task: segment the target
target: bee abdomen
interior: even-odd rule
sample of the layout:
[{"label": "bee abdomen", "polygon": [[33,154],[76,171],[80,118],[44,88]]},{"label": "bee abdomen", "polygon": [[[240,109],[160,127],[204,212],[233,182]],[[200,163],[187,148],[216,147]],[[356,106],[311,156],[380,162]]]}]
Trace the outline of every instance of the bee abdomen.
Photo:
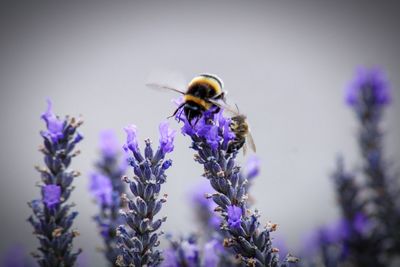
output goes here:
[{"label": "bee abdomen", "polygon": [[228,144],[227,153],[234,153],[232,152],[237,151],[242,148],[245,143],[245,138],[235,138]]}]

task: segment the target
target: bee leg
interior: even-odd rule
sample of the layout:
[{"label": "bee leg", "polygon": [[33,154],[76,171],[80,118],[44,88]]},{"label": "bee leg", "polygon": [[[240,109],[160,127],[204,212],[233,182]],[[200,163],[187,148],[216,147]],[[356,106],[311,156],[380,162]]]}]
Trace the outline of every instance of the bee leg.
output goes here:
[{"label": "bee leg", "polygon": [[[167,119],[168,119],[175,116],[180,109],[181,111],[181,109],[185,104],[186,103],[182,103],[174,112],[173,114],[167,117]],[[179,119],[180,122],[180,115],[178,119]]]},{"label": "bee leg", "polygon": [[192,123],[191,122],[191,110],[189,110],[187,116],[187,118],[186,118],[190,126],[193,127]]},{"label": "bee leg", "polygon": [[220,107],[216,106],[216,107],[212,112],[213,115],[219,113],[221,109]]},{"label": "bee leg", "polygon": [[196,126],[200,118],[198,117],[197,117],[195,122],[194,125],[195,126]]}]

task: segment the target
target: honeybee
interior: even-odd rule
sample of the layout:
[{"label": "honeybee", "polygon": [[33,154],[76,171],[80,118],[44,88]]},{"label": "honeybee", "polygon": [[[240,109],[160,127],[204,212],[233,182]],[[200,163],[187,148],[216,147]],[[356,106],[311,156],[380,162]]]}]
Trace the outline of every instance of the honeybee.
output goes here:
[{"label": "honeybee", "polygon": [[228,144],[227,153],[231,153],[236,150],[236,151],[243,147],[243,154],[245,155],[247,152],[247,143],[253,152],[256,152],[256,147],[250,129],[249,125],[247,121],[247,117],[239,112],[237,105],[236,106],[236,111],[228,107],[224,107],[227,111],[234,114],[231,118],[230,127],[231,131],[235,134],[235,138]]},{"label": "honeybee", "polygon": [[202,115],[204,111],[209,110],[214,107],[217,113],[220,109],[219,105],[217,104],[220,99],[224,101],[226,92],[223,91],[223,84],[222,80],[215,75],[211,74],[200,74],[192,79],[188,85],[186,92],[184,92],[178,89],[162,85],[152,83],[148,83],[147,86],[163,89],[165,89],[177,92],[183,95],[183,101],[170,117],[174,116],[182,109],[190,125],[195,118],[196,120],[195,124]]}]

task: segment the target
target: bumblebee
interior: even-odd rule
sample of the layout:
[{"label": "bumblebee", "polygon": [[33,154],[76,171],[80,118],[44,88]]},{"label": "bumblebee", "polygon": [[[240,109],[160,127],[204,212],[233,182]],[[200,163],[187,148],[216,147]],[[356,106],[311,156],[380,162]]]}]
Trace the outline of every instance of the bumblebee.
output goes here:
[{"label": "bumblebee", "polygon": [[200,74],[192,79],[188,85],[186,92],[171,87],[154,84],[146,84],[149,86],[164,89],[171,90],[179,93],[183,95],[183,101],[170,117],[174,116],[182,109],[190,125],[195,118],[196,122],[202,116],[203,112],[214,108],[213,112],[218,112],[220,108],[218,104],[217,104],[219,100],[225,100],[225,94],[226,94],[223,90],[223,84],[222,80],[215,75],[209,74]]},{"label": "bumblebee", "polygon": [[229,108],[225,109],[234,114],[235,115],[231,117],[230,130],[235,134],[235,138],[229,142],[227,150],[228,153],[233,153],[231,152],[237,151],[243,147],[243,154],[246,154],[247,150],[247,143],[253,152],[256,152],[256,147],[247,121],[247,117],[239,112],[237,105],[236,107],[237,111],[233,111],[233,110]]}]

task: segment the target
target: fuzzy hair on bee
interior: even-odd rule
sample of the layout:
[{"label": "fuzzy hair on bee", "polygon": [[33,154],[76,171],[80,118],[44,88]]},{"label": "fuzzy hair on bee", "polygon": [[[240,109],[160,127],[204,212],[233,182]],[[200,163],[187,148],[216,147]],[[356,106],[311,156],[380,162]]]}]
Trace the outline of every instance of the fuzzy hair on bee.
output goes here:
[{"label": "fuzzy hair on bee", "polygon": [[161,89],[165,89],[177,92],[183,95],[183,102],[174,112],[170,117],[174,117],[182,109],[189,123],[192,124],[193,120],[198,121],[204,112],[213,108],[213,112],[219,112],[220,108],[218,104],[215,104],[220,100],[224,101],[226,93],[223,90],[223,83],[221,79],[217,76],[212,74],[200,74],[193,78],[189,83],[185,92],[179,89],[174,88],[166,86],[155,84],[146,84],[149,86]]}]

